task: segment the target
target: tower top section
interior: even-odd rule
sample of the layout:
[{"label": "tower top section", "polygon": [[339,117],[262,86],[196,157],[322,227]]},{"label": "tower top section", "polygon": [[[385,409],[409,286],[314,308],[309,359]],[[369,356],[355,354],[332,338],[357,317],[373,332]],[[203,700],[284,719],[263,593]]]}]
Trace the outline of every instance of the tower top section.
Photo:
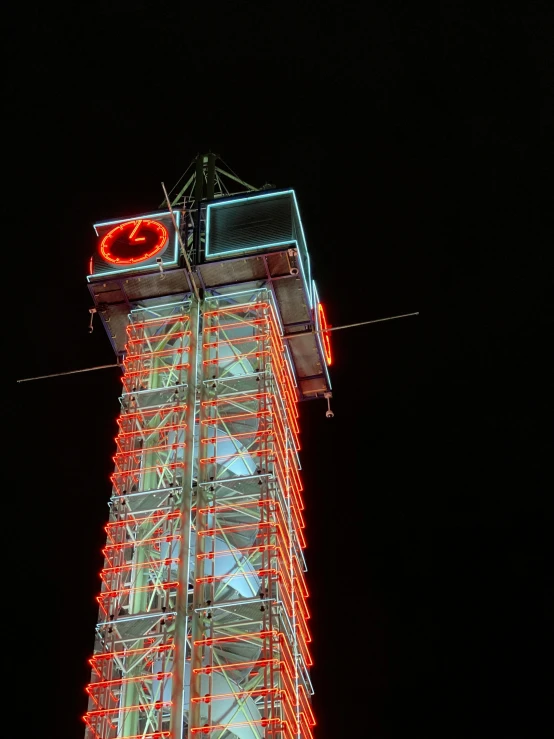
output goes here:
[{"label": "tower top section", "polygon": [[210,153],[195,157],[193,171],[183,174],[184,185],[173,187],[156,211],[94,223],[97,242],[87,279],[94,303],[117,355],[123,360],[126,350],[128,316],[132,310],[188,299],[193,294],[202,301],[205,296],[245,293],[267,286],[271,290],[285,345],[293,366],[301,399],[321,397],[331,390],[327,366],[331,363],[329,335],[321,332],[326,328],[325,315],[312,277],[309,253],[295,190],[266,185],[256,189],[220,165],[218,155]]},{"label": "tower top section", "polygon": [[[187,202],[197,202],[235,195],[267,189],[272,189],[272,185],[267,184],[259,188],[252,185],[239,178],[220,158],[217,154],[211,152],[207,154],[198,154],[169,194],[171,206],[176,208]],[[160,206],[164,206],[168,203],[163,201]]]}]

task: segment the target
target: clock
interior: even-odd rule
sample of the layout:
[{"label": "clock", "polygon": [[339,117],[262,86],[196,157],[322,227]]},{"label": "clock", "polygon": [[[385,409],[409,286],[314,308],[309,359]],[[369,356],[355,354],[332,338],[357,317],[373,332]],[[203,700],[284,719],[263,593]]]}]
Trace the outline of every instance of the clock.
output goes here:
[{"label": "clock", "polygon": [[92,282],[112,276],[118,278],[123,276],[144,275],[152,272],[165,271],[179,267],[180,255],[179,244],[180,212],[171,213],[167,211],[142,213],[128,217],[93,223],[96,238],[94,244],[94,251],[90,259],[88,281]]},{"label": "clock", "polygon": [[164,224],[157,220],[142,218],[119,223],[105,233],[100,239],[98,249],[101,256],[105,261],[118,266],[132,266],[151,259],[165,248],[169,239],[168,231]]}]

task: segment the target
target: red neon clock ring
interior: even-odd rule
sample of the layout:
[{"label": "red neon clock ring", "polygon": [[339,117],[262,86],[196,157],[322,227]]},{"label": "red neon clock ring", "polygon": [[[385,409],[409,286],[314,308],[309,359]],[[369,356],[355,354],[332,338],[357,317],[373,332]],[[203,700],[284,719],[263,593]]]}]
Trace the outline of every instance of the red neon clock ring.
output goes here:
[{"label": "red neon clock ring", "polygon": [[133,265],[148,260],[164,249],[168,240],[168,232],[165,226],[158,221],[147,219],[138,219],[118,224],[104,235],[99,245],[99,251],[104,260],[117,265]]},{"label": "red neon clock ring", "polygon": [[325,330],[329,328],[322,304],[318,302],[318,313],[320,328],[321,331],[325,357],[327,365],[330,366],[332,362],[331,346],[329,333]]}]

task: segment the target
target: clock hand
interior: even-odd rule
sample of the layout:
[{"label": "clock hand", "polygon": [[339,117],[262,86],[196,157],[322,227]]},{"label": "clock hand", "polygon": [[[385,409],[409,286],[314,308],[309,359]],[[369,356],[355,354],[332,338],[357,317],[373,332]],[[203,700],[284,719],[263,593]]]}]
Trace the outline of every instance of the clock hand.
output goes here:
[{"label": "clock hand", "polygon": [[129,237],[130,241],[134,243],[145,241],[145,237],[140,237],[134,238],[136,233],[139,229],[142,222],[142,220],[138,220],[135,227],[132,231]]}]

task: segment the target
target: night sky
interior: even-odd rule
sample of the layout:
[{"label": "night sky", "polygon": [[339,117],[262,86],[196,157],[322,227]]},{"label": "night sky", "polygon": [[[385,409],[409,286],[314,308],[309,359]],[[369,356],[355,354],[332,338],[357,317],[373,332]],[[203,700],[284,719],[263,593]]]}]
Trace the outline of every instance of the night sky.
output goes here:
[{"label": "night sky", "polygon": [[333,326],[417,311],[420,316],[333,332],[333,419],[325,419],[325,400],[301,404],[301,418],[308,547],[306,551],[313,636],[316,738],[542,739],[552,735],[552,560],[553,427],[552,378],[553,309],[554,21],[551,3],[438,3],[388,2],[206,5],[104,1],[78,3],[68,14],[45,4],[5,33],[10,55],[4,96],[11,132],[3,137],[5,157],[13,164],[4,201],[16,227],[5,264],[4,336],[8,332],[17,435],[14,447],[18,517],[4,522],[15,536],[14,593],[25,652],[16,694],[25,695],[25,736],[82,739],[101,560],[121,383],[117,368],[15,384],[15,380],[114,363],[115,357],[100,323],[88,333],[90,298],[85,278],[97,221],[154,210],[197,154],[213,151],[246,182],[295,188],[320,296]]}]

